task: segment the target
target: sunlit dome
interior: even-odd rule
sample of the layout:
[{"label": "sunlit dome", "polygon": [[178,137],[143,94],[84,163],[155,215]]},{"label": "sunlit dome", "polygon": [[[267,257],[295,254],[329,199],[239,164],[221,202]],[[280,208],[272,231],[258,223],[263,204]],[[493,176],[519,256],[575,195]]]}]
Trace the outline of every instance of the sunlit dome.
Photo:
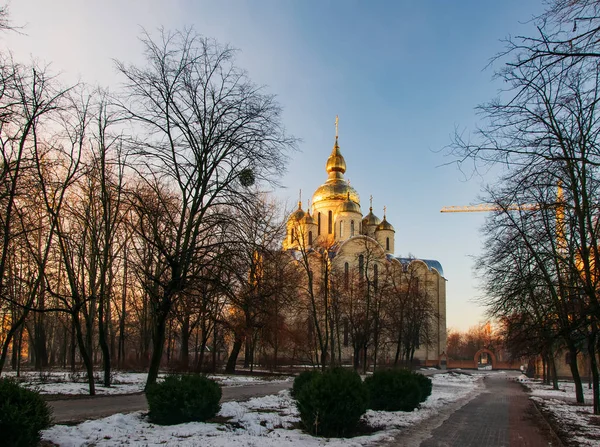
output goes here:
[{"label": "sunlit dome", "polygon": [[326,170],[328,174],[328,178],[326,182],[318,188],[313,195],[312,202],[316,204],[322,201],[329,200],[346,200],[349,196],[349,199],[357,204],[360,204],[360,198],[355,189],[348,184],[343,175],[346,170],[346,164],[339,147],[337,137],[336,138],[335,144],[326,164]]},{"label": "sunlit dome", "polygon": [[376,231],[385,230],[390,230],[395,232],[394,228],[386,219],[385,214],[382,222],[376,226]]},{"label": "sunlit dome", "polygon": [[352,200],[350,197],[350,191],[349,193],[348,191],[346,200],[340,204],[336,211],[336,212],[357,213],[362,215],[360,207],[360,205]]},{"label": "sunlit dome", "polygon": [[377,216],[373,214],[371,206],[369,214],[363,218],[362,223],[364,229],[367,226],[375,226],[380,225],[381,221]]},{"label": "sunlit dome", "polygon": [[298,221],[299,221],[304,218],[306,214],[302,209],[302,207],[301,202],[298,202],[298,209],[291,214],[290,219],[294,219]]},{"label": "sunlit dome", "polygon": [[314,224],[316,225],[314,218],[310,215],[310,211],[308,209],[304,216],[303,221],[304,224]]}]

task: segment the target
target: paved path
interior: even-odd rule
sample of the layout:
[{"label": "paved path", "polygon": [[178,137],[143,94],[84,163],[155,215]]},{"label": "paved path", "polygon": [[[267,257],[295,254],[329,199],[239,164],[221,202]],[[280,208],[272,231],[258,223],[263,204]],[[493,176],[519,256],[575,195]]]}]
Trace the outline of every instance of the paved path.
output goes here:
[{"label": "paved path", "polygon": [[471,446],[484,447],[518,447],[561,446],[561,444],[520,385],[500,375],[490,375],[483,380],[484,386],[480,393],[465,404],[454,409],[446,420],[436,428],[430,426],[428,436],[419,436],[419,440],[397,438],[398,445],[411,445],[423,447],[450,447],[454,446],[467,447]]},{"label": "paved path", "polygon": [[[139,394],[104,396],[97,396],[88,398],[48,401],[53,410],[53,418],[56,423],[74,423],[90,419],[96,419],[118,413],[124,413],[148,409],[147,403],[144,393]],[[273,394],[291,387],[292,382],[275,382],[222,388],[223,393],[221,402],[234,400],[243,401],[251,398]]]}]

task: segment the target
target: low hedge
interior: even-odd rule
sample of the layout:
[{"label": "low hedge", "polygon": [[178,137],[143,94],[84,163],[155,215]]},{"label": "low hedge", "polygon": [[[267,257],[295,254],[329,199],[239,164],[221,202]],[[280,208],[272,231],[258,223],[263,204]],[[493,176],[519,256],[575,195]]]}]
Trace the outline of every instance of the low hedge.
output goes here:
[{"label": "low hedge", "polygon": [[404,369],[393,369],[389,370],[379,370],[365,380],[365,384],[370,392],[369,408],[374,410],[395,411],[411,411],[418,407],[419,403],[425,401],[431,393],[431,380],[420,374]]},{"label": "low hedge", "polygon": [[0,445],[19,447],[28,447],[38,445],[41,438],[40,432],[51,425],[51,409],[38,393],[21,387],[16,381],[3,377],[0,381]]},{"label": "low hedge", "polygon": [[359,375],[353,370],[341,368],[334,368],[312,375],[311,377],[305,376],[306,380],[298,390],[296,395],[297,405],[303,425],[312,434],[318,436],[334,437],[349,436],[355,431],[360,418],[366,411],[368,403],[368,392]]},{"label": "low hedge", "polygon": [[294,380],[292,388],[290,392],[291,396],[295,398],[299,393],[302,388],[320,374],[320,371],[315,369],[304,371],[297,376]]},{"label": "low hedge", "polygon": [[204,421],[213,417],[219,412],[222,393],[221,387],[214,381],[202,375],[175,375],[166,377],[164,381],[150,386],[146,391],[146,396],[149,408],[149,421],[163,425],[170,425],[194,421]]}]

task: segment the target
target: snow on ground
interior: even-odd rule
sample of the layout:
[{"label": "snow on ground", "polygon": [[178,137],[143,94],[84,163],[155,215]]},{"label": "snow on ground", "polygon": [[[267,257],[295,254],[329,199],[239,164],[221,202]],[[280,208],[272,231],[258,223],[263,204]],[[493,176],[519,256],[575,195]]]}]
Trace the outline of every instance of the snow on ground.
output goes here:
[{"label": "snow on ground", "polygon": [[[27,371],[21,373],[19,380],[23,386],[43,394],[85,395],[89,393],[86,374],[84,372],[46,371],[41,372]],[[111,373],[112,381],[111,387],[104,387],[102,383],[103,377],[101,372],[95,372],[96,394],[101,395],[129,394],[142,392],[146,383],[147,373],[118,372]],[[227,375],[209,375],[209,377],[217,381],[223,386],[240,386],[254,384],[292,381],[294,377],[266,376],[262,377]],[[7,372],[5,376],[15,377],[15,372]],[[159,380],[163,377],[167,374],[159,374]]]},{"label": "snow on ground", "polygon": [[559,390],[554,390],[551,385],[544,385],[540,380],[534,380],[521,376],[517,380],[521,381],[530,391],[532,400],[534,400],[546,415],[550,415],[553,425],[558,428],[562,435],[573,441],[575,445],[586,446],[600,446],[600,416],[593,415],[593,403],[592,390],[584,383],[584,406],[576,403],[574,383],[566,381],[559,381]]},{"label": "snow on ground", "polygon": [[246,402],[224,402],[218,417],[225,422],[213,423],[189,423],[170,426],[161,426],[149,423],[144,413],[118,414],[95,421],[87,421],[75,426],[57,425],[43,432],[43,438],[64,447],[141,445],[152,446],[190,446],[223,447],[230,446],[243,447],[258,446],[273,447],[282,445],[291,446],[315,446],[348,447],[370,445],[391,439],[404,427],[411,426],[438,413],[442,407],[467,395],[474,391],[478,377],[464,374],[445,373],[433,376],[433,394],[414,412],[396,412],[368,411],[364,418],[368,425],[380,429],[372,434],[348,439],[334,439],[316,438],[303,432],[299,427],[300,419],[294,402],[287,389],[278,394],[252,399]]}]

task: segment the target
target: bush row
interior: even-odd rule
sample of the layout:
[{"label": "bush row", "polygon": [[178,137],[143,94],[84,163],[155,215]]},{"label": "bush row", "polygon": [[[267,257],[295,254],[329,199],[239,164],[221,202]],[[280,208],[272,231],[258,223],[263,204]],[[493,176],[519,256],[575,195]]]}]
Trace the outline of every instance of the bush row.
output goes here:
[{"label": "bush row", "polygon": [[23,388],[14,380],[3,377],[0,381],[0,444],[8,446],[21,447],[35,446],[39,443],[41,430],[48,428],[51,423],[51,410],[47,403],[40,397],[39,393]]},{"label": "bush row", "polygon": [[402,369],[377,371],[363,382],[358,374],[352,369],[334,368],[321,372],[314,370],[304,372],[297,376],[292,387],[291,394],[296,400],[301,419],[305,429],[314,435],[336,437],[349,435],[356,430],[358,422],[367,409],[393,411],[412,411],[432,393],[432,381],[421,374]]},{"label": "bush row", "polygon": [[163,381],[150,386],[146,391],[146,398],[148,402],[149,412],[148,416],[150,421],[162,425],[170,425],[195,421],[204,421],[215,416],[220,409],[220,401],[222,394],[220,385],[203,375],[173,375],[166,377]]}]

